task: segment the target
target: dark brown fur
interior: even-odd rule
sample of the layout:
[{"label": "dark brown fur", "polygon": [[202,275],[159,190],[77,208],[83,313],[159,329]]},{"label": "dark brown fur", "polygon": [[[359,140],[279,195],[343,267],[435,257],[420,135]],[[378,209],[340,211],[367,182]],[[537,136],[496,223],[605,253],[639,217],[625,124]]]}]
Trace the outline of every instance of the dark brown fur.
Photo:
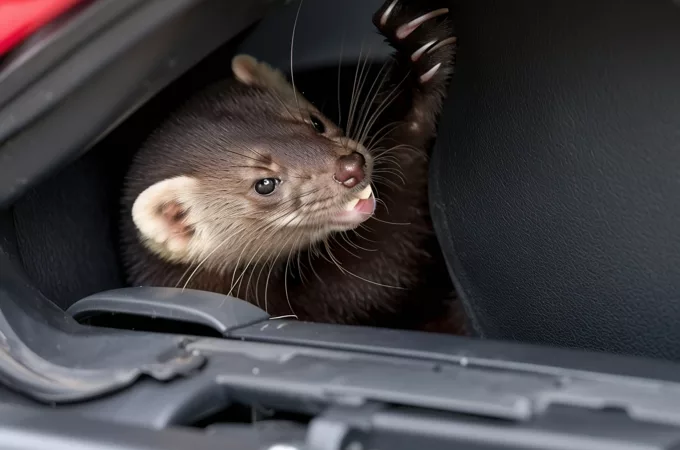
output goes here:
[{"label": "dark brown fur", "polygon": [[[430,40],[441,41],[452,36],[447,16],[429,20],[402,42],[394,37],[396,27],[441,6],[435,1],[420,2],[401,0],[393,11],[386,26],[380,27],[380,18],[392,1],[388,0],[374,16],[374,23],[397,51],[383,95],[376,100],[378,104],[397,88],[398,95],[374,126],[372,131],[385,130],[371,149],[375,157],[382,149],[394,148],[387,153],[391,158],[376,159],[373,180],[382,203],[378,205],[374,216],[354,233],[337,234],[330,244],[332,258],[322,245],[320,255],[307,251],[283,254],[276,264],[248,268],[238,289],[232,289],[232,280],[240,277],[241,271],[198,270],[186,287],[231,294],[258,304],[274,316],[297,315],[301,320],[460,332],[460,321],[453,320],[455,304],[450,300],[452,289],[432,228],[428,211],[427,179],[428,175],[427,154],[436,130],[436,123],[453,65],[454,45],[443,46],[414,64],[408,59],[412,53]],[[263,158],[279,159],[284,150],[313,144],[313,137],[300,128],[298,145],[291,146],[277,139],[289,135],[291,124],[276,117],[267,117],[269,109],[258,107],[263,101],[263,91],[228,80],[195,96],[152,135],[131,168],[124,198],[123,235],[123,255],[132,285],[183,286],[192,266],[167,262],[153,254],[142,245],[130,216],[131,204],[144,189],[159,181],[179,175],[215,173],[216,166],[234,164],[235,159],[226,151],[218,157],[204,148],[261,145],[263,136],[271,153],[261,152]],[[440,68],[429,83],[420,84],[417,78],[440,62]],[[318,162],[312,157],[297,162],[312,172]],[[214,179],[215,186],[230,190],[229,180]],[[250,239],[272,239],[271,245],[277,245],[274,235],[252,235]],[[396,121],[401,124],[386,128],[382,127]],[[402,172],[401,177],[394,173],[395,168]],[[341,262],[342,271],[334,261]]]}]

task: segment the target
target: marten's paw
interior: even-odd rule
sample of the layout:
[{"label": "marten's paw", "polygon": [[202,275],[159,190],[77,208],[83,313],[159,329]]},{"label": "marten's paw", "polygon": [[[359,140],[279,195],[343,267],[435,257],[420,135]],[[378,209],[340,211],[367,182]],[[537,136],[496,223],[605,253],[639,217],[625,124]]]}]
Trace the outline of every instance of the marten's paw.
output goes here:
[{"label": "marten's paw", "polygon": [[452,71],[456,38],[452,33],[451,22],[449,16],[449,9],[443,6],[445,2],[440,1],[387,0],[379,10],[373,15],[373,23],[397,51],[397,63],[409,65],[419,84],[424,85],[439,81],[444,81]]}]

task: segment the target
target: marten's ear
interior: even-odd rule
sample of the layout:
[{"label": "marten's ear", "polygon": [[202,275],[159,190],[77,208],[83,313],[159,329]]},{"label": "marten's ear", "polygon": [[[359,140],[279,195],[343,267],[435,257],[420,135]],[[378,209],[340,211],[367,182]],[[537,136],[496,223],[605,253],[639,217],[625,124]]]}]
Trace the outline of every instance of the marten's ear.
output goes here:
[{"label": "marten's ear", "polygon": [[241,54],[234,57],[232,61],[232,70],[237,80],[244,84],[265,89],[275,90],[281,94],[288,96],[294,95],[293,87],[288,81],[282,72],[272,67],[267,63],[260,61],[249,55]]},{"label": "marten's ear", "polygon": [[195,230],[189,218],[191,196],[197,183],[196,179],[184,175],[159,182],[144,190],[136,199],[132,208],[132,219],[145,244],[153,251],[168,259],[181,260],[187,253]]}]

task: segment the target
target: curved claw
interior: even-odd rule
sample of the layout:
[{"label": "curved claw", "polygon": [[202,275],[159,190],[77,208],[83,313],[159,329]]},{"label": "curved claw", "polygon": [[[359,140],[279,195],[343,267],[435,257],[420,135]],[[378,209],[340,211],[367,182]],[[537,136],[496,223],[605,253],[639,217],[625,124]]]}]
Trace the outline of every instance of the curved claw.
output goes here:
[{"label": "curved claw", "polygon": [[380,24],[381,26],[385,26],[389,17],[394,9],[399,0],[394,0],[387,8],[383,14],[380,20]]},{"label": "curved claw", "polygon": [[[396,32],[396,37],[399,39],[404,39],[407,37],[421,25],[428,20],[449,13],[449,8],[441,8],[433,11],[417,18],[399,27]],[[392,4],[396,4],[396,1]]]},{"label": "curved claw", "polygon": [[420,84],[424,84],[430,81],[441,67],[442,63],[438,63],[433,67],[425,73],[419,77]]},{"label": "curved claw", "polygon": [[457,42],[457,37],[451,37],[441,41],[434,46],[430,48],[427,51],[428,54],[433,52],[442,47],[446,45],[453,44]]},{"label": "curved claw", "polygon": [[412,54],[411,57],[412,62],[414,62],[418,61],[423,54],[429,50],[432,46],[436,44],[437,40],[432,40],[421,47]]}]

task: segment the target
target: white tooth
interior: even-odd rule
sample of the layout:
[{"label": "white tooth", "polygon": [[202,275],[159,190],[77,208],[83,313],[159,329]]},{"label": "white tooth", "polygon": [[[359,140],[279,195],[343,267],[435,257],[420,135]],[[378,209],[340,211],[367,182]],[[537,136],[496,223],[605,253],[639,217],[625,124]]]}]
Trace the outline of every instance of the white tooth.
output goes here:
[{"label": "white tooth", "polygon": [[359,198],[363,200],[370,198],[372,194],[372,190],[370,185],[369,184],[366,188],[359,193]]},{"label": "white tooth", "polygon": [[349,211],[353,210],[360,200],[360,199],[357,198],[348,202],[344,207],[345,211]]}]

